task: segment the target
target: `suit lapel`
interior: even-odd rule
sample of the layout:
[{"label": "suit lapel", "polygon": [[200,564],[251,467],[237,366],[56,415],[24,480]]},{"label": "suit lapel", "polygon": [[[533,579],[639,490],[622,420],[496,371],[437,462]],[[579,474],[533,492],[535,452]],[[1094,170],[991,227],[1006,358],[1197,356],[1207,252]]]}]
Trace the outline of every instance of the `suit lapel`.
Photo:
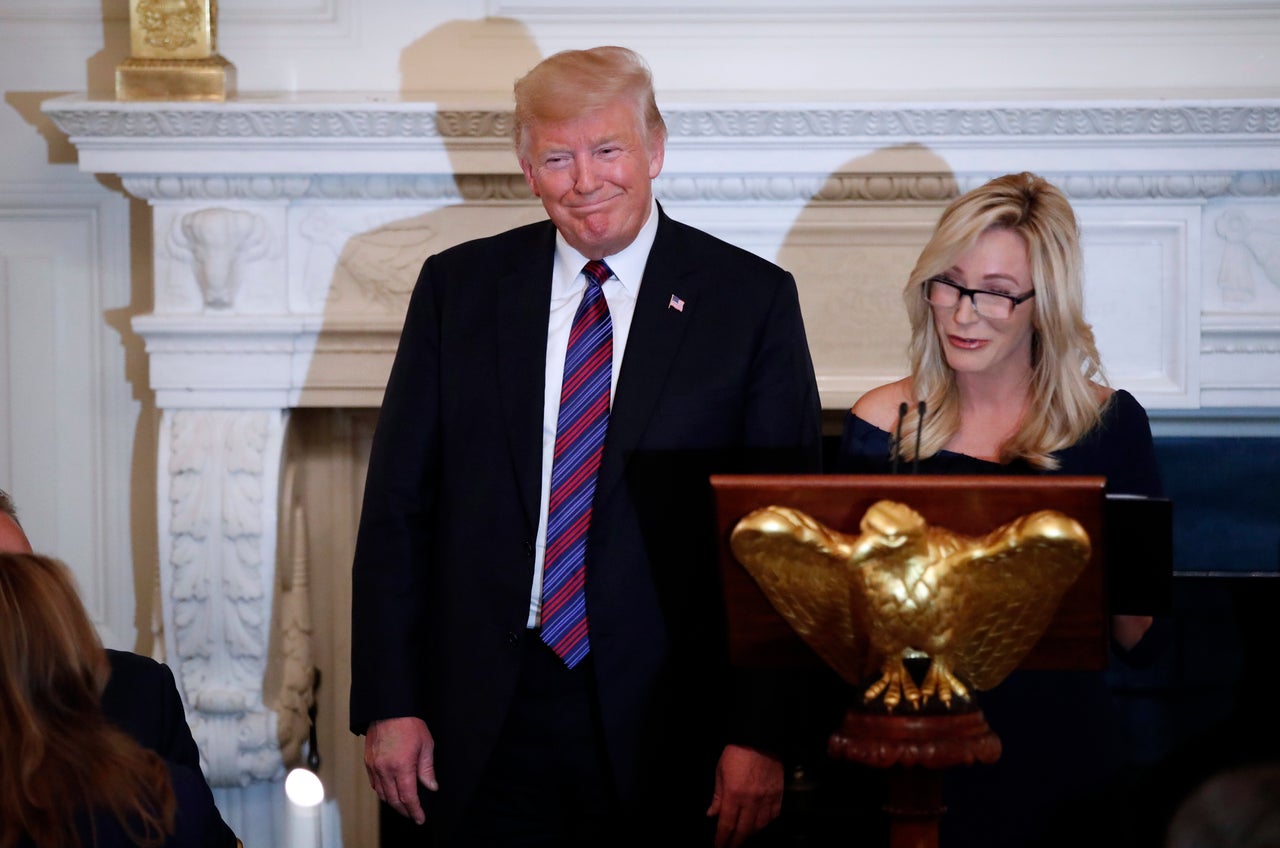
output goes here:
[{"label": "suit lapel", "polygon": [[548,221],[546,227],[535,231],[534,243],[512,252],[523,264],[510,270],[498,280],[496,302],[498,365],[499,384],[496,388],[501,404],[517,484],[531,531],[536,531],[539,507],[546,350],[554,253],[554,229]]},{"label": "suit lapel", "polygon": [[[668,375],[698,305],[697,290],[699,280],[685,259],[685,252],[680,248],[677,227],[659,208],[659,226],[645,269],[635,308],[611,414],[596,498],[606,496],[622,476],[628,455],[639,443],[660,397]],[[684,301],[680,309],[673,308],[671,301],[673,293]]]}]

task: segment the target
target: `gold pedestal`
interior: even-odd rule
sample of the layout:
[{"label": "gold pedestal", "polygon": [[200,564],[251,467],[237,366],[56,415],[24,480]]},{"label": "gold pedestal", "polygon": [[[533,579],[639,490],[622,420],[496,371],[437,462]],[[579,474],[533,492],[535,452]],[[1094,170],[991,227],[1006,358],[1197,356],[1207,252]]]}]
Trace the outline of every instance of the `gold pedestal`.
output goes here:
[{"label": "gold pedestal", "polygon": [[130,58],[121,63],[116,69],[116,97],[120,100],[196,100],[223,101],[235,94],[235,66],[218,54],[203,59],[160,59]]}]

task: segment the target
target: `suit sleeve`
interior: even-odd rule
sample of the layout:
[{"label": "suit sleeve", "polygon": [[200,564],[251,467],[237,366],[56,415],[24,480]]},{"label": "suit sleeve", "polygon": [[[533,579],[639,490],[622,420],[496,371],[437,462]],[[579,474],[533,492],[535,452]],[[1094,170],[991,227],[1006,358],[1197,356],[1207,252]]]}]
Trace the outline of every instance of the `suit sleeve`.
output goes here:
[{"label": "suit sleeve", "polygon": [[185,713],[173,674],[168,666],[138,654],[108,649],[107,654],[112,670],[101,698],[102,709],[106,717],[144,746],[157,752],[166,760],[200,771],[200,753],[186,720]]},{"label": "suit sleeve", "polygon": [[[107,650],[111,673],[101,700],[104,715],[141,745],[156,752],[171,767],[179,797],[179,817],[184,816],[183,785],[202,808],[199,825],[190,829],[194,844],[215,848],[234,848],[238,839],[218,813],[200,765],[200,753],[191,731],[173,674],[169,666],[130,652]],[[180,774],[186,776],[182,785],[175,778]]]},{"label": "suit sleeve", "polygon": [[[761,340],[751,366],[750,385],[744,419],[744,442],[752,458],[750,471],[762,473],[815,473],[821,471],[821,405],[794,279],[787,273],[785,283],[777,287],[764,324]],[[797,738],[796,729],[803,713],[803,693],[809,684],[803,672],[787,669],[736,669],[732,675],[734,694],[728,728],[728,740],[787,758],[808,741]]]},{"label": "suit sleeve", "polygon": [[821,469],[821,404],[801,313],[796,284],[791,274],[783,272],[786,280],[776,288],[763,325],[760,343],[750,367],[750,379],[747,404],[744,415],[744,443],[747,448],[781,449],[778,469],[762,469],[782,473],[818,473]]},{"label": "suit sleeve", "polygon": [[158,664],[160,681],[158,694],[162,712],[161,743],[157,750],[163,758],[199,773],[201,768],[199,750],[190,730],[171,669],[166,665]]},{"label": "suit sleeve", "polygon": [[374,719],[422,715],[420,651],[420,625],[425,605],[425,571],[430,565],[430,533],[436,499],[439,417],[439,331],[437,293],[432,280],[433,258],[425,263],[412,296],[372,443],[353,565],[351,730],[361,734]]}]

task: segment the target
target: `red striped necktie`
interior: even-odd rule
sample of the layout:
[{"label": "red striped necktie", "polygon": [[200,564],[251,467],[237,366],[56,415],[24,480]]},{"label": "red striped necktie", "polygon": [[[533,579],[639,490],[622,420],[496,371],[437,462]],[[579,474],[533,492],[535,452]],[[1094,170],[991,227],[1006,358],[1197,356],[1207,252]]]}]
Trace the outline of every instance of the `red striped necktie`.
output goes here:
[{"label": "red striped necktie", "polygon": [[613,274],[605,263],[594,259],[582,269],[588,285],[572,324],[565,362],[551,480],[541,606],[542,639],[573,669],[590,651],[585,597],[585,556],[596,483],[608,422],[612,365],[612,323],[601,285]]}]

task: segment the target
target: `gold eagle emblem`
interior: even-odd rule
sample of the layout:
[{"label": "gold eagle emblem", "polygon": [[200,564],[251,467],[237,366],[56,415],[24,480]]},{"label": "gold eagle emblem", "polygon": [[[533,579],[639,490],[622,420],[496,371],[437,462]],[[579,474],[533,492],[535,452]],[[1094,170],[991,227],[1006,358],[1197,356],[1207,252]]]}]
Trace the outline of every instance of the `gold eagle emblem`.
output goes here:
[{"label": "gold eagle emblem", "polygon": [[[904,504],[882,499],[871,506],[861,518],[859,536],[839,532],[792,508],[773,506],[755,510],[740,520],[730,536],[732,551],[787,622],[816,653],[849,683],[863,688],[865,703],[879,699],[890,713],[904,700],[917,710],[934,697],[950,710],[953,699],[970,702],[970,688],[991,689],[1012,672],[1048,627],[1062,597],[1090,560],[1090,540],[1080,524],[1060,512],[1045,510],[1025,515],[976,539],[928,524],[920,514]],[[915,657],[927,661],[927,670],[918,685],[905,663]]]}]

